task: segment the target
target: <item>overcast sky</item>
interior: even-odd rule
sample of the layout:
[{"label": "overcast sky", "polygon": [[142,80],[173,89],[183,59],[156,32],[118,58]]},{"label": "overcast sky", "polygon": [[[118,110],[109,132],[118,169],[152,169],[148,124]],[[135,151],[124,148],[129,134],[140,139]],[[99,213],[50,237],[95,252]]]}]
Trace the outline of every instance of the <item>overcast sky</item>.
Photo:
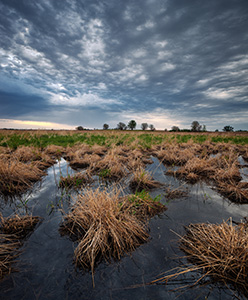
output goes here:
[{"label": "overcast sky", "polygon": [[152,124],[158,129],[170,129],[174,125],[183,128],[190,128],[192,121],[196,120],[201,124],[205,124],[208,130],[222,129],[226,125],[232,125],[235,130],[248,129],[248,0],[35,0],[0,0],[0,127],[31,128],[43,127],[58,128],[74,128],[79,125],[89,128],[101,128],[105,122],[113,128],[120,122],[128,123],[131,119],[136,120],[139,129],[142,122]]}]

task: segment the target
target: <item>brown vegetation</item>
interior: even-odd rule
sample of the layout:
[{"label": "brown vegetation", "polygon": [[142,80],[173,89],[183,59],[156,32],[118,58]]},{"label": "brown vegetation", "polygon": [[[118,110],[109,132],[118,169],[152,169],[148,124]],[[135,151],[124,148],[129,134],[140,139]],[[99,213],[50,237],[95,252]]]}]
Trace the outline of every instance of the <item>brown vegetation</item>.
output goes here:
[{"label": "brown vegetation", "polygon": [[25,238],[30,232],[34,230],[34,228],[40,220],[40,218],[26,215],[27,216],[20,216],[16,215],[8,218],[4,218],[0,214],[0,278],[9,273],[13,271],[12,264],[15,259],[18,255],[18,249],[23,244],[21,240]]},{"label": "brown vegetation", "polygon": [[27,164],[14,160],[11,161],[7,160],[0,160],[0,193],[6,195],[10,195],[19,194],[24,192],[30,188],[34,182],[41,180],[41,178],[46,174],[34,165]]},{"label": "brown vegetation", "polygon": [[66,177],[61,176],[60,179],[59,183],[59,187],[67,189],[71,189],[72,188],[76,189],[80,189],[81,187],[86,185],[92,183],[92,179],[90,175],[87,173],[76,173],[76,174],[65,176]]},{"label": "brown vegetation", "polygon": [[77,201],[69,213],[65,216],[65,220],[62,229],[79,238],[79,244],[75,251],[76,264],[91,269],[93,274],[96,263],[103,258],[109,261],[113,258],[119,259],[125,253],[133,250],[147,239],[148,235],[143,224],[126,210],[122,210],[119,198],[121,192],[116,189],[111,192],[102,191],[98,188],[97,190],[85,190],[83,194],[78,197]]},{"label": "brown vegetation", "polygon": [[234,226],[231,221],[229,222],[224,222],[219,225],[205,223],[190,225],[186,228],[186,235],[180,238],[180,247],[187,255],[189,262],[194,264],[179,270],[177,272],[154,281],[152,283],[163,282],[165,283],[169,280],[177,278],[178,276],[189,272],[202,270],[203,274],[200,279],[195,282],[195,284],[205,277],[210,276],[215,280],[223,282],[224,284],[231,283],[240,290],[248,292],[248,251],[248,227],[247,223],[242,223]]},{"label": "brown vegetation", "polygon": [[153,179],[151,173],[142,168],[140,168],[135,171],[134,171],[132,175],[132,179],[130,181],[130,186],[132,190],[137,191],[142,191],[143,189],[147,190],[148,189],[156,188],[162,185],[161,184],[161,183]]},{"label": "brown vegetation", "polygon": [[95,190],[89,189],[84,190],[83,194],[78,197],[77,201],[70,211],[65,217],[61,229],[62,234],[68,233],[73,238],[80,241],[75,251],[76,264],[81,266],[87,269],[91,269],[93,275],[96,264],[103,259],[109,261],[112,259],[120,259],[122,255],[133,250],[148,239],[148,235],[146,229],[146,223],[144,219],[145,216],[151,216],[166,209],[161,203],[154,201],[147,193],[140,196],[133,195],[120,197],[121,191],[115,188],[112,191],[102,190],[99,188]]}]

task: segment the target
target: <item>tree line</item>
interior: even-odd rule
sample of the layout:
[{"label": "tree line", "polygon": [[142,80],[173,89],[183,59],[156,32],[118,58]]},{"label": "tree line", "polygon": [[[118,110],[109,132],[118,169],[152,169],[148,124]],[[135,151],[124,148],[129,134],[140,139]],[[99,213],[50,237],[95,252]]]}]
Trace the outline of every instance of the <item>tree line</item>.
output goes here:
[{"label": "tree line", "polygon": [[[181,129],[177,126],[172,126],[170,131],[173,132],[205,132],[207,131],[206,126],[207,125],[202,125],[197,121],[193,121],[191,124],[191,129]],[[120,121],[114,129],[121,130],[133,130],[136,128],[137,124],[135,120],[131,120],[127,125],[125,123],[121,122]],[[149,128],[152,132],[156,130],[153,124],[143,123],[141,125],[141,130],[145,131]],[[234,128],[230,125],[228,125],[221,129],[225,132],[233,132]],[[103,130],[107,130],[109,129],[109,125],[105,122],[103,125]],[[87,129],[81,126],[76,127],[77,130],[87,130]],[[164,130],[167,131],[167,129]]]}]

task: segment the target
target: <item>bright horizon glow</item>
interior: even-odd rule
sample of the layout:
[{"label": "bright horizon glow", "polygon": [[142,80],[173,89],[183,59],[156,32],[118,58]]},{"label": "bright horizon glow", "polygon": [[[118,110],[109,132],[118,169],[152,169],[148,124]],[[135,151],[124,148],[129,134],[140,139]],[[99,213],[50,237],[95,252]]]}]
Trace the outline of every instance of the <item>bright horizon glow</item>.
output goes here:
[{"label": "bright horizon glow", "polygon": [[34,121],[24,120],[1,119],[0,120],[0,128],[4,128],[23,129],[71,129],[69,130],[75,129],[75,127],[65,124],[56,123],[50,122]]}]

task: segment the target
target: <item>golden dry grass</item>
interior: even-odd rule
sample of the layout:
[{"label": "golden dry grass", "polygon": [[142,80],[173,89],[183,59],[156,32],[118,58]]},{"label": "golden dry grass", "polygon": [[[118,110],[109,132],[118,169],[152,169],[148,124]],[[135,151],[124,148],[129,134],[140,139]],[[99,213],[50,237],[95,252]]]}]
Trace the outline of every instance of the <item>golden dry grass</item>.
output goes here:
[{"label": "golden dry grass", "polygon": [[178,166],[184,165],[187,161],[191,159],[195,156],[195,152],[193,146],[190,149],[188,144],[186,148],[185,146],[174,143],[175,144],[165,144],[160,148],[153,151],[153,154],[158,157],[159,160],[163,163],[167,165],[180,165]]},{"label": "golden dry grass", "polygon": [[21,239],[25,237],[28,233],[32,231],[37,224],[41,219],[38,217],[27,215],[23,216],[15,215],[11,217],[7,218],[3,218],[1,214],[0,217],[0,232],[4,234],[14,235],[16,239]]},{"label": "golden dry grass", "polygon": [[108,178],[120,180],[128,174],[128,170],[126,167],[126,163],[128,159],[127,157],[121,156],[117,154],[115,149],[110,149],[106,155],[100,160],[93,165],[94,166],[91,165],[93,173],[94,171],[98,173],[98,174],[103,170],[109,170],[108,174],[106,174]]},{"label": "golden dry grass", "polygon": [[230,200],[237,203],[248,203],[248,184],[246,181],[245,183],[241,182],[238,183],[230,180],[231,181],[226,182],[220,181],[216,183],[216,188],[219,193]]},{"label": "golden dry grass", "polygon": [[34,228],[40,220],[40,218],[26,215],[27,216],[22,216],[16,215],[8,218],[4,218],[0,214],[0,278],[13,271],[12,265],[15,259],[18,255],[18,249],[22,244],[21,240],[27,236],[30,232],[34,230]]},{"label": "golden dry grass", "polygon": [[13,154],[16,159],[22,162],[28,162],[42,160],[42,155],[40,151],[37,148],[28,146],[21,146],[16,149],[16,150]]},{"label": "golden dry grass", "polygon": [[60,158],[65,152],[65,148],[61,146],[53,145],[49,145],[45,148],[44,153],[48,155],[56,158]]},{"label": "golden dry grass", "polygon": [[225,284],[230,283],[240,290],[248,292],[248,228],[247,223],[241,223],[237,225],[233,225],[231,221],[227,222],[225,221],[219,225],[202,223],[203,224],[191,224],[186,229],[186,235],[180,238],[180,247],[186,254],[189,262],[191,263],[188,267],[182,268],[171,274],[163,277],[152,282],[153,283],[167,283],[169,280],[174,279],[183,274],[195,271],[202,271],[203,273],[201,277],[195,283],[195,284],[205,277],[210,276],[215,280],[223,282]]},{"label": "golden dry grass", "polygon": [[151,173],[143,168],[138,168],[137,170],[133,172],[132,177],[130,181],[130,185],[131,189],[137,191],[141,191],[144,189],[146,190],[159,187],[161,186],[161,183],[157,181],[154,180]]},{"label": "golden dry grass", "polygon": [[87,269],[91,269],[93,275],[96,264],[102,259],[109,261],[113,258],[118,259],[127,252],[132,251],[147,239],[148,235],[143,224],[127,210],[123,210],[120,201],[120,190],[114,189],[110,192],[98,189],[94,190],[86,189],[82,195],[78,197],[77,201],[71,210],[66,216],[61,229],[68,232],[73,236],[76,236],[79,241],[78,247],[75,250],[75,254],[76,264],[81,266]]},{"label": "golden dry grass", "polygon": [[160,202],[160,196],[158,196],[153,199],[150,195],[147,190],[142,190],[141,192],[137,192],[134,194],[128,195],[121,198],[121,209],[128,212],[133,215],[140,220],[144,222],[145,222],[150,218],[154,216],[159,214],[164,211],[168,208]]},{"label": "golden dry grass", "polygon": [[6,195],[10,195],[19,194],[31,188],[32,184],[37,181],[41,180],[45,173],[35,166],[30,164],[26,164],[15,160],[11,161],[7,160],[0,160],[0,193]]},{"label": "golden dry grass", "polygon": [[13,240],[13,236],[8,235],[0,233],[0,279],[1,279],[6,275],[10,274],[12,270],[13,270],[11,265],[15,259],[18,255],[18,250],[20,246],[21,245],[19,241],[15,240]]}]

